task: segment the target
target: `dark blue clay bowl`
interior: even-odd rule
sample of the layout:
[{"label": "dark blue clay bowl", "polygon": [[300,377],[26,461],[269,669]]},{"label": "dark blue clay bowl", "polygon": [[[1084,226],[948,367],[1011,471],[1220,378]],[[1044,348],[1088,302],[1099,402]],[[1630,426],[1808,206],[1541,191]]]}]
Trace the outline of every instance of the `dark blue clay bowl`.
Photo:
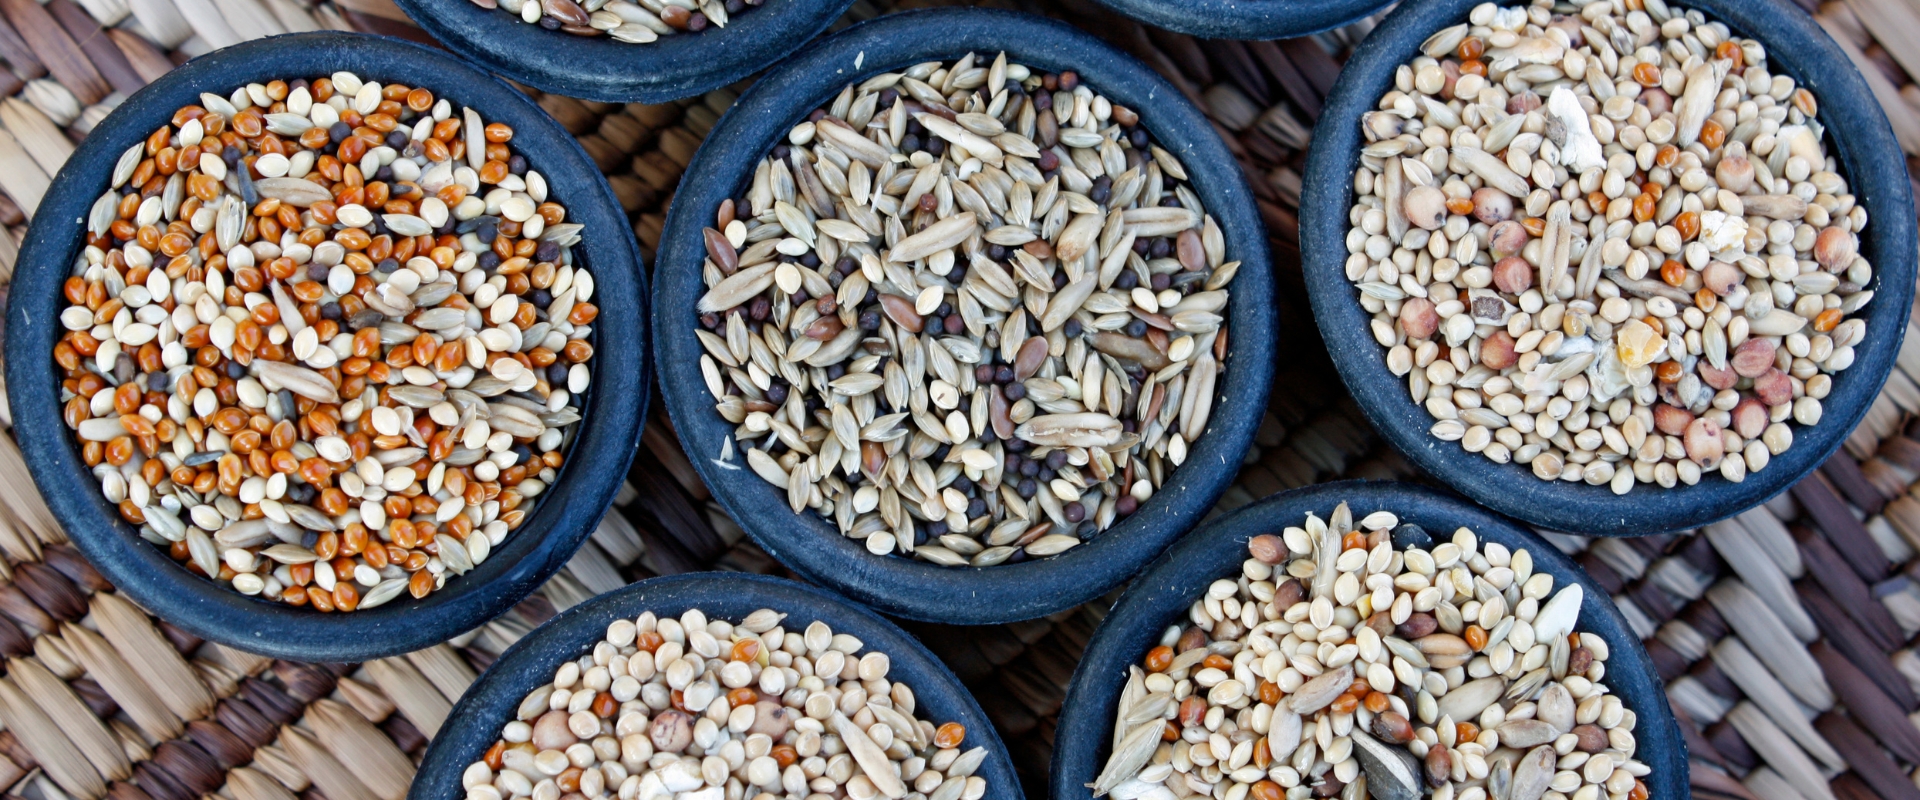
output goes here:
[{"label": "dark blue clay bowl", "polygon": [[821,32],[852,4],[853,0],[770,0],[733,18],[725,28],[710,27],[700,33],[678,33],[647,44],[631,44],[604,37],[583,37],[526,23],[504,10],[482,8],[467,0],[395,0],[402,10],[445,47],[507,78],[542,91],[602,102],[662,103],[699,94],[734,83],[779,61]]},{"label": "dark blue clay bowl", "polygon": [[[1242,173],[1203,115],[1152,70],[1085,33],[1039,17],[987,9],[944,9],[887,15],[827,38],[755,84],[716,125],[682,179],[659,246],[655,302],[656,358],[663,367],[662,389],[680,440],[719,502],[759,545],[796,572],[892,616],[956,624],[991,624],[1033,618],[1083,603],[1119,584],[1198,521],[1231,482],[1264,410],[1270,378],[1276,314],[1264,235]],[[815,513],[793,514],[782,491],[750,472],[737,452],[729,465],[716,460],[733,427],[719,416],[699,370],[703,349],[695,335],[694,303],[704,293],[702,228],[711,224],[718,207],[751,179],[754,165],[798,122],[853,81],[928,60],[957,58],[971,51],[989,57],[1004,49],[1011,59],[1039,69],[1078,71],[1084,83],[1138,112],[1158,143],[1179,156],[1199,194],[1226,234],[1228,257],[1244,262],[1233,284],[1228,314],[1232,348],[1211,426],[1167,485],[1130,517],[1089,542],[1049,559],[984,568],[947,568],[906,558],[874,556]]]},{"label": "dark blue clay bowl", "polygon": [[1390,4],[1393,0],[1096,0],[1102,5],[1145,24],[1201,38],[1248,40],[1267,40],[1303,36],[1335,28],[1363,18]]},{"label": "dark blue clay bowl", "polygon": [[1731,516],[1763,502],[1796,482],[1831,457],[1873,403],[1900,350],[1914,293],[1916,247],[1913,196],[1904,170],[1888,167],[1905,163],[1888,122],[1860,73],[1806,12],[1779,0],[1696,0],[1683,4],[1766,44],[1771,72],[1788,75],[1817,95],[1830,149],[1871,221],[1860,240],[1861,252],[1875,266],[1875,298],[1857,317],[1867,320],[1867,336],[1852,367],[1836,375],[1818,426],[1793,425],[1794,446],[1737,485],[1712,472],[1695,486],[1637,486],[1626,496],[1615,496],[1607,486],[1540,481],[1523,464],[1498,464],[1428,434],[1434,419],[1408,397],[1405,380],[1392,376],[1344,269],[1352,181],[1362,142],[1359,119],[1392,84],[1395,68],[1416,55],[1422,42],[1435,31],[1464,20],[1479,0],[1429,0],[1401,5],[1356,49],[1328,98],[1307,162],[1302,201],[1301,226],[1305,275],[1316,320],[1343,380],[1375,427],[1417,466],[1488,507],[1544,528],[1591,535],[1632,536],[1693,528]]},{"label": "dark blue clay bowl", "polygon": [[[96,128],[69,158],[41,205],[21,251],[7,309],[6,377],[16,436],[42,495],[69,535],[96,567],[143,608],[198,636],[272,657],[306,661],[355,662],[412,651],[456,636],[509,609],[559,569],[596,525],[621,483],[640,433],[650,386],[645,314],[646,280],[625,218],[604,179],[575,141],[523,93],[438,50],[386,37],[329,32],[292,34],[256,40],[204,55],[162,77],[131,97]],[[541,497],[534,515],[479,567],[418,602],[405,595],[379,608],[329,615],[248,597],[188,572],[135,532],[104,499],[61,416],[60,373],[50,354],[63,331],[56,317],[65,304],[61,286],[83,244],[82,223],[122,152],[166,123],[178,107],[197,103],[202,91],[224,95],[249,82],[324,75],[349,69],[366,78],[409,83],[431,75],[433,92],[515,128],[515,148],[548,178],[554,198],[588,229],[576,252],[593,271],[600,314],[594,335],[593,383],[560,479]]]},{"label": "dark blue clay bowl", "polygon": [[1636,714],[1637,758],[1652,767],[1645,781],[1653,798],[1688,797],[1688,752],[1659,678],[1640,641],[1603,589],[1561,552],[1513,520],[1488,511],[1459,496],[1423,486],[1385,481],[1346,481],[1314,485],[1273,495],[1219,518],[1183,540],[1148,567],[1102,621],[1075,670],[1059,720],[1049,784],[1053,800],[1089,799],[1089,788],[1110,754],[1116,706],[1131,665],[1139,664],[1169,626],[1186,623],[1189,606],[1218,578],[1239,576],[1250,538],[1300,525],[1309,512],[1326,519],[1341,502],[1347,502],[1356,519],[1381,509],[1426,529],[1437,541],[1449,541],[1453,531],[1464,525],[1482,541],[1530,551],[1535,571],[1554,575],[1556,589],[1578,582],[1586,593],[1576,629],[1601,636],[1610,648],[1605,682]]},{"label": "dark blue clay bowl", "polygon": [[561,663],[578,658],[604,638],[608,624],[650,611],[661,617],[676,617],[694,607],[713,617],[736,622],[765,607],[788,615],[783,628],[797,632],[816,620],[863,641],[863,652],[880,651],[890,656],[889,681],[907,683],[916,698],[915,717],[943,724],[950,721],[962,724],[967,732],[961,748],[986,747],[989,754],[975,774],[987,780],[988,797],[1021,800],[1025,797],[1007,752],[990,720],[956,676],[917,640],[873,612],[820,589],[783,579],[746,573],[707,572],[648,579],[571,608],[515,643],[467,689],[430,745],[410,788],[408,800],[455,800],[466,796],[460,781],[467,766],[483,756],[527,694],[550,679]]}]

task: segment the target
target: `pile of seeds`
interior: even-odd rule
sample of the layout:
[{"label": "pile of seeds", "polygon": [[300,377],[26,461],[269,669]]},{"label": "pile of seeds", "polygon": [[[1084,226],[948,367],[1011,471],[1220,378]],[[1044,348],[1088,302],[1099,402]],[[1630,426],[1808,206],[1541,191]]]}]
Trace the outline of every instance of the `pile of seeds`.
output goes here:
[{"label": "pile of seeds", "polygon": [[547,181],[507,146],[515,131],[418,88],[374,83],[342,71],[325,78],[248,84],[225,98],[207,93],[120,157],[108,190],[91,209],[86,247],[65,286],[64,333],[52,355],[63,371],[64,416],[109,502],[187,568],[249,594],[326,611],[374,607],[409,591],[417,599],[481,562],[530,514],[533,500],[554,480],[590,374],[593,279],[572,257],[582,229],[548,195]]},{"label": "pile of seeds", "polygon": [[560,665],[551,682],[529,693],[486,756],[467,767],[462,779],[468,800],[615,796],[637,800],[713,800],[780,797],[923,798],[930,800],[979,800],[987,794],[987,780],[974,774],[987,756],[984,746],[961,751],[967,729],[956,721],[938,725],[914,717],[916,699],[910,686],[889,680],[890,657],[877,651],[859,655],[864,643],[815,620],[801,633],[780,628],[786,615],[762,608],[735,625],[694,610],[662,620],[649,611],[636,620],[616,619],[590,653]]},{"label": "pile of seeds", "polygon": [[[969,55],[948,66],[934,61],[850,85],[827,107],[815,111],[759,164],[743,197],[722,202],[714,227],[706,229],[705,293],[698,307],[704,379],[754,472],[786,491],[793,510],[814,509],[877,555],[897,551],[941,565],[986,566],[1058,554],[1131,514],[1163,484],[1207,426],[1229,345],[1223,318],[1237,262],[1227,262],[1222,231],[1201,206],[1179,161],[1152,142],[1138,114],[1093,92],[1075,73],[1044,74],[1008,62],[1004,53],[985,66]],[[722,466],[735,469],[731,439],[719,453]]]},{"label": "pile of seeds", "polygon": [[1120,697],[1111,757],[1092,788],[1121,800],[1227,796],[1267,800],[1331,797],[1409,800],[1413,798],[1539,800],[1542,796],[1647,800],[1646,765],[1635,759],[1634,715],[1604,684],[1608,645],[1595,634],[1573,631],[1584,596],[1578,583],[1554,591],[1552,575],[1534,572],[1530,553],[1480,541],[1462,527],[1445,543],[1381,510],[1356,522],[1343,502],[1326,521],[1310,514],[1303,526],[1251,539],[1241,575],[1216,581],[1188,612],[1192,625],[1172,627],[1132,673]]},{"label": "pile of seeds", "polygon": [[660,37],[683,33],[698,33],[711,27],[724,28],[732,18],[760,6],[764,0],[578,0],[471,0],[478,6],[488,9],[501,9],[525,22],[575,35],[588,37],[607,36],[619,42],[641,44],[656,42]]},{"label": "pile of seeds", "polygon": [[1649,0],[1587,3],[1577,17],[1557,14],[1550,3],[1511,8],[1481,3],[1466,22],[1435,34],[1361,123],[1367,141],[1357,173],[1346,266],[1391,370],[1436,420],[1430,433],[1500,463],[1524,463],[1542,480],[1584,481],[1625,495],[1636,484],[1695,484],[1709,470],[1737,483],[1792,445],[1789,421],[1817,425],[1835,373],[1853,364],[1865,321],[1847,318],[1870,302],[1873,267],[1859,254],[1857,235],[1868,220],[1825,148],[1814,95],[1788,77],[1770,74],[1760,42],[1733,38],[1723,24]]}]

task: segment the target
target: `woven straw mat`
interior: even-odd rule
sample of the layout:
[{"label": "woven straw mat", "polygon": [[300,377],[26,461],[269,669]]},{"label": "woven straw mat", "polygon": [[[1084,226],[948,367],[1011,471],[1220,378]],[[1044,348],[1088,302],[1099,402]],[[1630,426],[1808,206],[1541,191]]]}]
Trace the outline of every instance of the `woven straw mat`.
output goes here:
[{"label": "woven straw mat", "polygon": [[[567,568],[510,613],[458,639],[401,657],[355,665],[277,662],[193,638],[124,600],[74,551],[38,496],[11,438],[0,437],[0,785],[5,800],[194,800],[400,800],[418,759],[466,686],[512,642],[562,609],[644,577],[709,569],[782,573],[715,504],[679,448],[664,413],[656,411],[615,508]],[[1696,797],[1785,799],[1920,798],[1920,656],[1911,647],[1920,621],[1920,475],[1920,334],[1915,334],[1866,420],[1822,470],[1762,507],[1698,531],[1634,540],[1551,535],[1608,589],[1649,647],[1689,740]],[[1202,42],[1116,18],[1084,0],[999,0],[1086,26],[1154,67],[1206,109],[1250,178],[1274,246],[1284,338],[1291,345],[1251,452],[1220,510],[1287,488],[1348,477],[1419,479],[1414,470],[1379,439],[1349,397],[1322,389],[1339,385],[1316,340],[1299,272],[1296,215],[1304,144],[1347,51],[1371,29],[1368,21],[1309,38],[1272,42]],[[10,277],[17,244],[42,194],[76,143],[125,96],[188,58],[250,38],[322,27],[426,38],[387,0],[0,0],[0,152],[0,285]],[[1031,797],[1042,798],[1055,720],[1070,673],[1113,597],[1045,618],[989,628],[910,625],[970,686],[1007,741]],[[650,261],[672,190],[701,140],[738,93],[739,86],[670,104],[618,106],[547,95],[538,102],[576,136],[607,175]],[[1800,0],[1859,66],[1887,111],[1915,173],[1920,165],[1920,8],[1913,0]],[[859,0],[839,26],[924,1]]]}]

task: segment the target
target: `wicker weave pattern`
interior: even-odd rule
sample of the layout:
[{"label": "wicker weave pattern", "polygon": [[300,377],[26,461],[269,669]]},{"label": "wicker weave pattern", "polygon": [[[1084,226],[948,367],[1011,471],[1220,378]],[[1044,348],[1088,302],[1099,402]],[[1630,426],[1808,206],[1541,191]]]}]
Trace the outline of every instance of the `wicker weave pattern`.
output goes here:
[{"label": "wicker weave pattern", "polygon": [[[781,572],[711,501],[661,415],[655,417],[615,510],[564,571],[512,612],[454,641],[402,657],[350,666],[276,662],[199,640],[150,617],[116,594],[69,545],[37,495],[11,439],[0,435],[0,783],[5,798],[306,800],[403,797],[417,758],[467,686],[505,647],[560,610],[641,577],[706,569]],[[1692,742],[1695,791],[1704,798],[1920,798],[1920,657],[1910,647],[1920,623],[1920,338],[1912,335],[1887,388],[1841,454],[1787,495],[1705,531],[1635,540],[1553,538],[1610,589],[1646,639]],[[994,4],[1050,13],[1090,28],[1155,67],[1209,112],[1249,176],[1274,243],[1288,353],[1253,449],[1222,510],[1295,486],[1344,477],[1418,479],[1340,392],[1300,388],[1339,386],[1309,317],[1297,259],[1298,170],[1313,121],[1347,51],[1371,27],[1364,22],[1306,40],[1202,43],[1115,18],[1084,0],[997,0]],[[18,239],[46,187],[79,139],[127,94],[193,55],[269,33],[330,28],[422,37],[388,0],[0,0],[0,152],[0,285],[10,276]],[[1040,797],[1063,688],[1111,598],[1039,620],[988,628],[911,625],[975,691],[1013,750],[1031,796]],[[544,95],[539,103],[581,141],[609,179],[650,259],[672,192],[697,146],[738,92],[730,89],[666,105],[612,105]],[[1920,7],[1904,0],[1840,0],[1808,8],[1855,59],[1878,93],[1914,168],[1920,159]],[[860,0],[840,25],[927,1]]]}]

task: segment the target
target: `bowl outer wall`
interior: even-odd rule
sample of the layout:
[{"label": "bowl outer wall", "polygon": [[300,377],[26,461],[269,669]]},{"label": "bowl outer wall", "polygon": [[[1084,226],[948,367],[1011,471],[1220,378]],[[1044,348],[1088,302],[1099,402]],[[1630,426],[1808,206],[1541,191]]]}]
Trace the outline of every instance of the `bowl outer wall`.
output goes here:
[{"label": "bowl outer wall", "polygon": [[1794,484],[1833,454],[1872,404],[1891,369],[1907,327],[1915,280],[1914,206],[1902,156],[1884,114],[1856,69],[1806,13],[1776,0],[1699,0],[1686,4],[1728,24],[1737,33],[1761,31],[1775,72],[1785,71],[1817,95],[1830,151],[1836,153],[1870,219],[1860,249],[1875,267],[1878,294],[1866,308],[1867,335],[1852,367],[1836,375],[1819,425],[1794,427],[1794,446],[1737,485],[1713,473],[1695,486],[1640,486],[1622,498],[1604,486],[1540,481],[1524,465],[1495,463],[1428,434],[1434,418],[1408,399],[1406,383],[1385,369],[1385,352],[1369,334],[1369,320],[1344,272],[1352,177],[1359,164],[1359,118],[1390,87],[1395,66],[1408,60],[1431,33],[1462,20],[1478,0],[1435,0],[1400,5],[1356,50],[1331,93],[1315,134],[1304,181],[1302,227],[1305,275],[1316,320],[1343,380],[1376,428],[1424,471],[1493,509],[1545,528],[1595,535],[1641,535],[1697,527],[1749,509]]},{"label": "bowl outer wall", "polygon": [[676,34],[645,45],[624,43],[607,37],[582,37],[529,24],[502,10],[483,8],[465,0],[395,0],[408,16],[449,49],[512,80],[551,93],[604,102],[664,103],[697,95],[734,83],[781,60],[824,30],[850,6],[854,0],[767,0],[763,6],[738,16],[724,28],[710,28],[698,34]]},{"label": "bowl outer wall", "polygon": [[[645,330],[646,282],[633,238],[607,183],[573,139],[521,92],[440,51],[388,37],[328,32],[262,38],[204,55],[170,72],[125,101],[79,145],[42,201],[21,251],[7,307],[6,378],[16,438],[47,505],[83,553],[119,590],[149,611],[203,638],[274,657],[305,661],[357,662],[419,649],[467,631],[511,607],[563,566],[598,521],[620,485],[640,433],[650,385]],[[590,233],[577,248],[594,272],[600,317],[596,320],[594,378],[568,459],[596,465],[596,469],[563,469],[530,518],[477,568],[421,601],[402,598],[382,607],[345,614],[320,614],[242,595],[191,574],[137,535],[100,494],[99,483],[81,461],[58,400],[60,376],[50,354],[62,331],[57,315],[65,305],[61,286],[81,246],[83,222],[123,152],[207,90],[224,95],[252,80],[324,75],[345,68],[370,78],[412,81],[431,68],[446,78],[429,89],[515,127],[517,146],[549,180],[553,194]]]},{"label": "bowl outer wall", "polygon": [[1090,797],[1086,784],[1094,780],[1108,757],[1119,695],[1131,665],[1139,663],[1170,625],[1184,624],[1189,606],[1217,579],[1239,576],[1250,538],[1301,525],[1309,512],[1326,519],[1340,502],[1347,502],[1356,519],[1383,509],[1426,529],[1438,541],[1449,541],[1453,530],[1465,526],[1482,541],[1530,551],[1536,572],[1554,575],[1556,591],[1574,580],[1585,592],[1577,630],[1597,634],[1610,646],[1605,683],[1638,715],[1636,756],[1653,768],[1647,780],[1652,797],[1679,798],[1688,796],[1687,748],[1650,657],[1605,590],[1560,551],[1510,519],[1484,509],[1457,495],[1419,485],[1380,481],[1345,481],[1316,485],[1276,494],[1230,513],[1182,540],[1145,570],[1103,620],[1074,673],[1059,720],[1050,783],[1053,800]]},{"label": "bowl outer wall", "polygon": [[1146,24],[1197,37],[1210,39],[1267,40],[1304,36],[1342,26],[1370,15],[1390,4],[1391,0],[1096,0],[1109,9]]},{"label": "bowl outer wall", "polygon": [[755,574],[712,572],[649,579],[597,597],[550,620],[512,646],[462,695],[425,755],[408,794],[409,800],[456,800],[465,796],[460,783],[465,767],[482,757],[525,697],[554,674],[562,663],[579,657],[604,638],[607,626],[617,619],[632,619],[645,612],[675,618],[688,609],[698,608],[710,618],[738,622],[757,609],[769,608],[789,615],[782,625],[790,632],[802,631],[815,620],[825,622],[837,634],[850,634],[863,642],[863,652],[883,652],[891,660],[887,680],[907,683],[916,699],[915,717],[939,724],[957,720],[968,730],[962,748],[987,747],[987,757],[975,774],[988,781],[989,797],[1020,800],[1025,796],[996,728],[952,671],[912,636],[872,612],[821,589],[783,579]]},{"label": "bowl outer wall", "polygon": [[[656,356],[665,371],[662,389],[682,443],[707,484],[728,511],[766,551],[795,571],[892,616],[957,624],[992,624],[1037,617],[1090,600],[1124,580],[1202,517],[1232,480],[1266,405],[1276,316],[1264,234],[1243,176],[1205,118],[1177,91],[1144,66],[1082,32],[1035,16],[982,9],[944,9],[891,14],[831,36],[755,85],[718,123],[686,173],[669,214],[659,252],[655,304]],[[946,568],[906,558],[876,557],[811,511],[796,516],[787,505],[784,494],[745,468],[742,457],[723,467],[715,460],[733,428],[719,416],[699,370],[702,349],[691,310],[705,290],[700,276],[705,253],[702,234],[720,203],[752,176],[752,166],[798,121],[854,79],[936,58],[956,58],[971,50],[986,55],[1003,49],[1029,67],[1077,69],[1084,83],[1141,113],[1160,144],[1179,156],[1201,197],[1226,234],[1228,258],[1242,260],[1228,311],[1232,350],[1209,428],[1171,482],[1133,516],[1087,543],[1048,559],[986,568]]]}]

